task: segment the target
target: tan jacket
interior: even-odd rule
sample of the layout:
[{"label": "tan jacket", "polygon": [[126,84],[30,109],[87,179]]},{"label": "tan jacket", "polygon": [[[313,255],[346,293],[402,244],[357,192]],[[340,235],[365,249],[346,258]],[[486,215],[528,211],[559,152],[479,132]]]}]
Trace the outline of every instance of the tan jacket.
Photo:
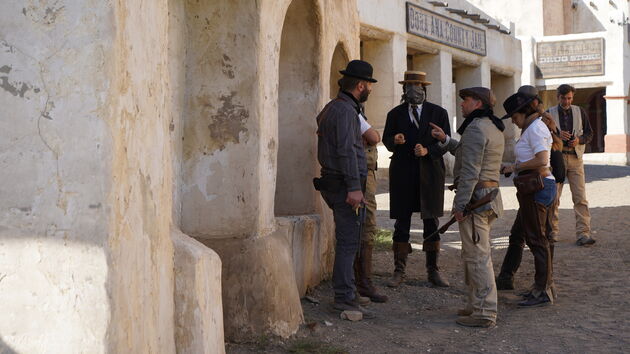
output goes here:
[{"label": "tan jacket", "polygon": [[[499,182],[500,176],[499,170],[501,165],[504,148],[504,135],[492,122],[488,117],[474,119],[466,129],[455,152],[454,176],[458,186],[453,206],[453,210],[462,212],[473,196],[477,199],[490,192],[493,188],[482,188],[475,190],[477,183],[481,181],[492,181]],[[499,216],[503,213],[503,208],[500,192],[493,202],[476,210],[478,212],[491,209]]]}]

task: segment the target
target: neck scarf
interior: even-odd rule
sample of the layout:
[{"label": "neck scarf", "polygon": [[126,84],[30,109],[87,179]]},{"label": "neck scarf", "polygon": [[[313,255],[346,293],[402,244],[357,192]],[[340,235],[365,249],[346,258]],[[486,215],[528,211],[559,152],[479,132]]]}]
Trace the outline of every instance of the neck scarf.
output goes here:
[{"label": "neck scarf", "polygon": [[503,123],[500,118],[496,117],[493,113],[492,109],[488,108],[489,109],[479,109],[475,110],[468,115],[457,131],[461,136],[469,124],[476,118],[489,117],[494,125],[501,131],[504,131],[505,127]]}]

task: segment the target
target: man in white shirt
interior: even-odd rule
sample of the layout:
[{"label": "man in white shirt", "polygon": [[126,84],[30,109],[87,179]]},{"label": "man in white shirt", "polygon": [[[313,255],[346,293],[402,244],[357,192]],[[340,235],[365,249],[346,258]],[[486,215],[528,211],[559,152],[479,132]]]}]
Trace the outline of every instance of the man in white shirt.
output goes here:
[{"label": "man in white shirt", "polygon": [[377,163],[377,145],[381,139],[379,134],[367,121],[365,114],[362,109],[360,115],[360,128],[363,139],[367,164],[367,171],[366,186],[364,195],[365,203],[365,219],[363,225],[361,239],[360,248],[354,263],[355,277],[355,283],[357,291],[360,295],[368,298],[373,302],[382,303],[387,301],[388,297],[379,293],[377,289],[373,284],[371,279],[372,271],[372,258],[374,243],[374,238],[377,232],[376,217],[376,199],[375,197],[377,185],[376,177]]}]

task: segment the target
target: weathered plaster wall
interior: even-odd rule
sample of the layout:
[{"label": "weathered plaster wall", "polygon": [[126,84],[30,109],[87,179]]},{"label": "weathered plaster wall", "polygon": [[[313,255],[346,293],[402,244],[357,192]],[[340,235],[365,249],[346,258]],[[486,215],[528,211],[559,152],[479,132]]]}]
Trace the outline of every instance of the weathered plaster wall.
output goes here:
[{"label": "weathered plaster wall", "polygon": [[116,32],[114,54],[112,60],[114,80],[108,92],[110,96],[108,125],[113,138],[112,172],[112,188],[108,202],[110,206],[108,251],[111,266],[108,284],[108,292],[112,306],[112,317],[108,332],[108,350],[115,352],[145,351],[150,352],[171,352],[175,351],[174,340],[173,295],[174,291],[173,270],[173,249],[170,233],[172,198],[171,152],[168,137],[170,114],[167,56],[168,36],[168,7],[166,1],[136,2],[117,2],[115,24]]},{"label": "weathered plaster wall", "polygon": [[109,113],[107,92],[111,84],[109,63],[114,35],[114,11],[109,4],[101,2],[37,1],[4,1],[0,13],[0,180],[4,184],[0,191],[0,340],[0,351],[9,348],[17,352],[75,352],[79,350],[96,353],[106,351],[106,335],[112,307],[108,293],[109,267],[111,263],[106,247],[109,228],[112,141],[107,123]]},{"label": "weathered plaster wall", "polygon": [[177,230],[173,230],[172,236],[174,245],[175,285],[175,340],[177,352],[181,354],[188,353],[192,354],[207,353],[225,353],[221,285],[221,262],[218,255],[212,250]]},{"label": "weathered plaster wall", "polygon": [[259,18],[258,9],[255,2],[243,0],[231,1],[190,1],[185,2],[186,23],[188,34],[186,84],[186,107],[183,131],[183,146],[182,229],[185,233],[203,238],[234,236],[246,236],[256,232],[261,206],[259,199],[260,190],[274,188],[260,183],[258,172],[259,147],[263,146],[259,140],[258,121],[261,117],[258,105],[260,94],[260,84],[257,79],[258,42],[256,36]]},{"label": "weathered plaster wall", "polygon": [[167,2],[52,1],[4,2],[0,20],[0,110],[2,129],[0,178],[9,188],[3,188],[0,200],[1,214],[0,309],[0,335],[4,344],[18,352],[174,352],[173,282],[173,251],[170,235],[172,194],[170,146],[168,142],[169,116],[167,57]]},{"label": "weathered plaster wall", "polygon": [[[292,197],[310,199],[310,208],[303,208],[299,212],[321,214],[315,218],[310,215],[296,216],[297,221],[312,218],[319,221],[316,238],[292,232],[292,240],[286,239],[287,229],[281,226],[277,232],[274,203],[276,187],[287,188],[286,183],[275,181],[278,172],[279,124],[280,78],[282,26],[291,1],[252,1],[186,2],[185,9],[189,44],[186,48],[186,106],[184,115],[181,225],[184,232],[194,236],[221,255],[226,337],[237,340],[264,332],[285,336],[295,332],[302,319],[302,314],[292,256],[294,247],[318,248],[315,253],[331,254],[331,242],[319,242],[332,236],[332,217],[318,195],[311,189],[310,180],[317,171],[313,168],[306,184]],[[349,1],[293,0],[312,10],[309,20],[315,23],[317,36],[305,38],[315,42],[306,47],[317,49],[295,55],[310,56],[314,71],[305,78],[310,81],[305,89],[303,82],[293,88],[293,99],[304,99],[304,104],[296,103],[296,125],[313,128],[315,115],[328,99],[330,87],[330,67],[335,47],[341,43],[352,58],[358,57],[358,25],[355,2]],[[291,166],[285,181],[293,183],[299,178],[305,180],[306,176],[299,168],[316,164],[313,144],[310,148],[313,156],[298,166]],[[309,278],[314,284],[327,274],[321,267],[329,268],[327,257],[322,257],[322,263],[313,262],[298,271],[317,273]],[[299,132],[315,142],[315,130]],[[307,143],[286,149],[310,149]]]}]

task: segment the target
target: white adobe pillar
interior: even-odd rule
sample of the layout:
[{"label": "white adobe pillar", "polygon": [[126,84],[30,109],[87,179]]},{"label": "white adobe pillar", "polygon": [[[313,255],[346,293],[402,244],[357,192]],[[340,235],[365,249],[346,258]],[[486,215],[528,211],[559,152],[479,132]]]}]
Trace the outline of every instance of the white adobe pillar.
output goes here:
[{"label": "white adobe pillar", "polygon": [[405,35],[395,34],[387,41],[377,40],[367,40],[363,42],[363,59],[371,64],[374,69],[373,77],[379,81],[373,87],[372,93],[365,105],[366,109],[366,113],[371,123],[375,128],[380,129],[384,128],[387,112],[400,103],[400,98],[402,93],[400,85],[398,81],[402,80],[406,67],[407,43]]},{"label": "white adobe pillar", "polygon": [[413,69],[426,72],[428,81],[433,83],[427,87],[427,100],[441,106],[447,110],[450,116],[454,116],[455,110],[452,94],[452,82],[453,78],[452,73],[452,54],[445,51],[440,51],[436,54],[430,54],[414,55],[413,60]]}]

